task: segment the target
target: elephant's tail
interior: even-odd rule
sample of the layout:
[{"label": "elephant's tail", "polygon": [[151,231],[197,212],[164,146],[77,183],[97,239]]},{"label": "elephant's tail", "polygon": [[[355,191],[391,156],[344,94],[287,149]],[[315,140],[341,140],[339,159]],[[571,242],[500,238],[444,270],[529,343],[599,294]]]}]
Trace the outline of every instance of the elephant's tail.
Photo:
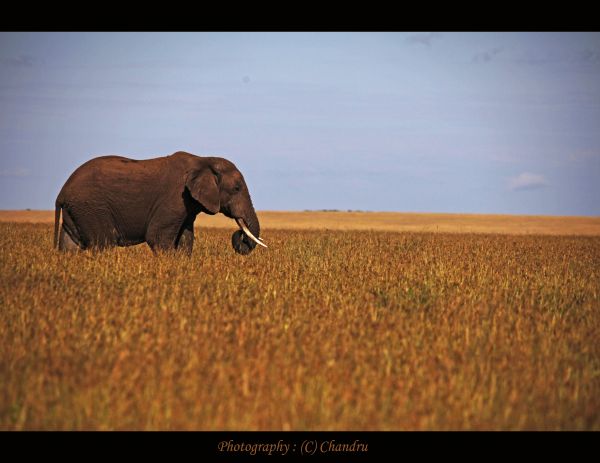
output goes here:
[{"label": "elephant's tail", "polygon": [[58,245],[58,239],[60,220],[62,205],[57,201],[55,205],[55,212],[54,233],[54,249],[57,249]]}]

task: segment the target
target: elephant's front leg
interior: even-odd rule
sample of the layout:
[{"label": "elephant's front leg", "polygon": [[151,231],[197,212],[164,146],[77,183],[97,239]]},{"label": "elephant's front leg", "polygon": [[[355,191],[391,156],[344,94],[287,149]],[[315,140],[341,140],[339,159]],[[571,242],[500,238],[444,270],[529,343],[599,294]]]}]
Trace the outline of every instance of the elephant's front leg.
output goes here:
[{"label": "elephant's front leg", "polygon": [[179,231],[179,227],[153,227],[146,237],[146,242],[155,254],[162,253],[170,253],[175,252],[176,248]]},{"label": "elephant's front leg", "polygon": [[193,248],[194,236],[193,223],[191,224],[187,224],[183,226],[182,230],[177,243],[177,249],[185,253],[186,255],[191,256]]},{"label": "elephant's front leg", "polygon": [[152,226],[147,236],[146,241],[154,253],[158,253],[165,252],[170,253],[180,250],[184,251],[186,254],[191,255],[193,244],[193,223],[184,223],[182,226],[180,221],[179,223],[163,224]]}]

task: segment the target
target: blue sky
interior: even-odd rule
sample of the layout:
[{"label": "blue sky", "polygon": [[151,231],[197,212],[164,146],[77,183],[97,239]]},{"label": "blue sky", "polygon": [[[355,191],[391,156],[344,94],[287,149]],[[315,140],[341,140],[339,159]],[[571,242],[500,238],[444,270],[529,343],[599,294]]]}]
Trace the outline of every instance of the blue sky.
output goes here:
[{"label": "blue sky", "polygon": [[0,33],[0,209],[51,209],[63,183],[78,165],[98,155],[117,154],[139,159],[167,155],[179,150],[230,158],[246,177],[257,210],[350,209],[356,210],[577,215],[600,215],[600,33],[507,33],[399,32],[395,33]]}]

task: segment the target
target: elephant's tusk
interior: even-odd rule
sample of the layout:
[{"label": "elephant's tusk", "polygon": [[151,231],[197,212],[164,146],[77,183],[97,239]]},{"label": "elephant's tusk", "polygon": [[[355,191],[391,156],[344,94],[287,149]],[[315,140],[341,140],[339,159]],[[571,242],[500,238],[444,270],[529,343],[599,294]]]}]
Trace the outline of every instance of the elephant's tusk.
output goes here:
[{"label": "elephant's tusk", "polygon": [[235,218],[238,225],[248,237],[254,241],[257,244],[266,248],[267,248],[267,244],[266,246],[262,241],[262,240],[257,239],[249,230],[246,225],[243,219],[239,218]]}]

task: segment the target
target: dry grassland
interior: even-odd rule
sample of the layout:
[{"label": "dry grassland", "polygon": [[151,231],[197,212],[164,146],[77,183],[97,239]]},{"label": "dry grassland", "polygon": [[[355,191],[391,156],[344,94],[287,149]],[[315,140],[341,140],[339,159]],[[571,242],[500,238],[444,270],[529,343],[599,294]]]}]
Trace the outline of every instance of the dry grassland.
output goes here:
[{"label": "dry grassland", "polygon": [[[569,235],[600,236],[600,217],[519,216],[513,215],[418,213],[376,212],[318,212],[261,211],[257,213],[262,229],[300,230],[366,230],[408,232],[477,233]],[[31,210],[29,211],[0,211],[0,222],[54,223],[54,211]],[[201,214],[196,221],[196,227],[221,228],[236,229],[233,221],[220,214],[213,216]]]},{"label": "dry grassland", "polygon": [[146,245],[67,255],[52,251],[52,226],[47,223],[0,223],[0,429],[89,429],[318,430],[349,429],[376,430],[513,429],[600,430],[600,237],[370,231],[296,230],[270,228],[267,212],[260,216],[269,250],[259,249],[246,258],[232,251],[229,238],[234,227],[200,229],[191,259],[176,255],[153,256]]}]

